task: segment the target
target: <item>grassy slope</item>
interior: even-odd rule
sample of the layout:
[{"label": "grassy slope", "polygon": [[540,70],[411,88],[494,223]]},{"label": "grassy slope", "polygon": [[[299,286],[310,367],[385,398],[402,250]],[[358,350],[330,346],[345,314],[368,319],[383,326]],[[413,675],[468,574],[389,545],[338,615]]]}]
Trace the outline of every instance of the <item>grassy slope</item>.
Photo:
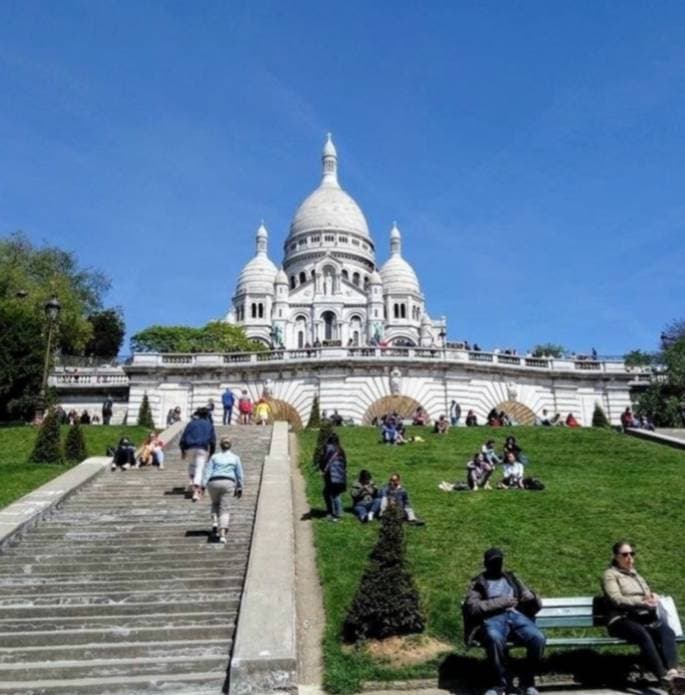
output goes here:
[{"label": "grassy slope", "polygon": [[[27,460],[33,448],[37,430],[31,426],[0,428],[0,508],[5,506],[69,469],[72,465],[28,464]],[[115,426],[108,427],[98,426],[83,426],[83,430],[89,455],[105,455],[107,446],[115,444],[122,435],[126,434],[137,444],[141,443],[147,432],[146,428]],[[62,437],[64,441],[68,427],[62,427]]]},{"label": "grassy slope", "polygon": [[[436,488],[440,480],[463,480],[465,462],[487,437],[496,439],[499,450],[508,431],[480,428],[452,430],[446,438],[421,432],[427,441],[396,448],[379,445],[376,431],[368,427],[339,430],[348,457],[349,483],[362,467],[370,469],[379,484],[393,471],[400,472],[417,514],[428,522],[425,528],[407,527],[408,553],[428,617],[428,633],[451,642],[457,652],[462,651],[460,606],[469,578],[479,571],[483,551],[494,544],[505,549],[509,567],[516,570],[532,587],[547,596],[598,594],[598,579],[607,564],[613,541],[627,536],[639,549],[639,565],[655,590],[672,593],[681,611],[685,610],[685,577],[680,570],[679,545],[685,525],[685,508],[683,504],[685,453],[607,431],[517,427],[513,432],[532,461],[526,473],[541,478],[548,487],[544,492],[500,491],[445,493]],[[435,663],[397,672],[376,664],[359,652],[342,653],[338,636],[347,605],[351,601],[377,533],[377,524],[362,525],[350,516],[338,525],[316,518],[315,535],[327,614],[325,643],[326,683],[331,691],[353,691],[361,680],[436,675]],[[301,463],[307,479],[307,492],[313,508],[323,509],[320,478],[310,467],[316,432],[304,432],[301,437]]]}]

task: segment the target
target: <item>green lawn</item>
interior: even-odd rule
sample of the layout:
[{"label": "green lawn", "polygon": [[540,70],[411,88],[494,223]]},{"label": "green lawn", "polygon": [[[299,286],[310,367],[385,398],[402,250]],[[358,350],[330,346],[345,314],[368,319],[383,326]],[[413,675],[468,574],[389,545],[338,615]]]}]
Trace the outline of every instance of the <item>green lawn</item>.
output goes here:
[{"label": "green lawn", "polygon": [[[0,427],[0,509],[71,468],[71,464],[58,465],[26,463],[34,445],[37,429],[30,426]],[[104,426],[82,426],[89,455],[105,455],[107,446],[116,444],[119,438],[126,435],[139,445],[148,432],[144,427]],[[64,426],[62,430],[63,441],[69,427]]]},{"label": "green lawn", "polygon": [[[593,595],[599,592],[599,577],[609,561],[611,544],[619,538],[628,537],[639,549],[638,566],[654,590],[672,594],[681,612],[685,611],[685,584],[679,547],[685,528],[684,482],[685,452],[634,439],[611,431],[589,429],[539,428],[491,429],[483,427],[452,429],[446,438],[420,431],[427,441],[393,448],[378,444],[377,430],[370,428],[338,429],[348,456],[348,486],[363,467],[371,470],[379,487],[394,470],[400,473],[416,513],[428,523],[425,527],[406,527],[408,555],[428,618],[428,634],[453,643],[455,652],[463,654],[460,604],[470,578],[480,570],[483,551],[493,545],[504,548],[508,566],[544,596]],[[342,651],[339,636],[345,613],[355,591],[378,530],[377,523],[362,525],[350,514],[338,525],[315,515],[314,532],[327,616],[324,646],[326,687],[333,692],[353,692],[362,680],[384,680],[411,677],[436,677],[436,662],[396,671],[373,661],[360,650]],[[464,464],[488,437],[496,440],[498,451],[509,433],[514,433],[531,462],[526,473],[540,478],[548,488],[540,492],[505,490],[444,493],[436,487],[441,480],[465,480]],[[310,464],[317,433],[309,431],[300,434],[300,462],[307,481],[307,492],[312,509],[323,509],[321,478]]]}]

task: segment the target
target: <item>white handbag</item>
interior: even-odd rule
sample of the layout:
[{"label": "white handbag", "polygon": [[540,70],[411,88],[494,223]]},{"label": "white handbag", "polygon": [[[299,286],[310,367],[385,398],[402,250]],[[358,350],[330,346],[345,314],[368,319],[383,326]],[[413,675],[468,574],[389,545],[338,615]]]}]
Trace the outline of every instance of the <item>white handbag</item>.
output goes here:
[{"label": "white handbag", "polygon": [[659,599],[657,609],[657,614],[658,618],[665,622],[673,631],[676,637],[679,637],[683,635],[683,631],[680,619],[673,598],[670,596],[661,596]]}]

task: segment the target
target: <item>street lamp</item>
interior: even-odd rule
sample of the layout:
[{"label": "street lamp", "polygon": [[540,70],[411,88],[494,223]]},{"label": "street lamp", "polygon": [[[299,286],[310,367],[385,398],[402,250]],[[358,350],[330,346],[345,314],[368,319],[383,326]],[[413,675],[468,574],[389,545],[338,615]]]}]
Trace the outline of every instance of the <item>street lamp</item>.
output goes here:
[{"label": "street lamp", "polygon": [[58,319],[61,308],[61,305],[57,297],[53,297],[44,304],[44,309],[48,323],[48,332],[44,367],[41,388],[37,405],[35,417],[35,422],[39,423],[42,421],[46,405],[47,387],[49,366],[53,331]]}]

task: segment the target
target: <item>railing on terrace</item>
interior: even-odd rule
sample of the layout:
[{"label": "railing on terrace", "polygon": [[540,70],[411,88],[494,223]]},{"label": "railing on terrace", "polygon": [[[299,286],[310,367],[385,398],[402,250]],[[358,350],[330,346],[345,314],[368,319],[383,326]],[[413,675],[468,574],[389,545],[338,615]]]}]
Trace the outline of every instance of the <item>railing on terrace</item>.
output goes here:
[{"label": "railing on terrace", "polygon": [[89,372],[76,374],[68,373],[53,373],[48,380],[51,386],[125,386],[129,384],[129,377],[125,374],[112,374],[90,373]]},{"label": "railing on terrace", "polygon": [[567,371],[621,373],[630,372],[621,359],[617,361],[542,357],[536,357],[439,347],[359,346],[352,347],[324,346],[289,350],[283,349],[252,353],[204,354],[174,354],[140,353],[134,355],[132,362],[133,367],[186,365],[200,367],[227,364],[255,364],[310,360],[367,360],[377,358],[399,360],[433,360],[441,362],[455,362],[500,365],[509,368]]}]

